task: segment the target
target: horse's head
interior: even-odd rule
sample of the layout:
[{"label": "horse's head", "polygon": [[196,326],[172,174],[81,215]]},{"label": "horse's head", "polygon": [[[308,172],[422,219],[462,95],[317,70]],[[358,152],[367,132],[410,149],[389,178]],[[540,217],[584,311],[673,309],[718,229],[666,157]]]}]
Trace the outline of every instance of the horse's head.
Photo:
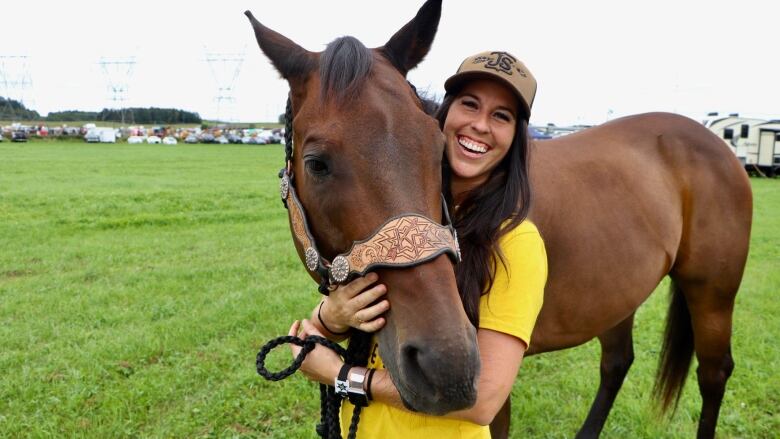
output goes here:
[{"label": "horse's head", "polygon": [[[436,121],[425,113],[420,100],[405,78],[407,72],[416,66],[428,52],[437,29],[441,8],[441,0],[427,2],[413,19],[380,48],[368,49],[352,37],[343,37],[332,42],[320,53],[309,52],[285,37],[263,26],[248,12],[259,46],[290,85],[292,106],[294,150],[291,167],[295,188],[322,257],[329,259],[350,249],[354,241],[364,240],[389,218],[402,214],[421,214],[441,223],[441,164],[444,142]],[[387,323],[378,335],[381,355],[405,403],[412,409],[433,414],[439,414],[472,406],[476,398],[476,378],[480,367],[474,329],[467,319],[460,301],[451,260],[443,254],[422,264],[404,268],[380,268],[376,270],[387,289],[392,308],[386,315]],[[304,261],[304,249],[296,242],[299,254]]]}]

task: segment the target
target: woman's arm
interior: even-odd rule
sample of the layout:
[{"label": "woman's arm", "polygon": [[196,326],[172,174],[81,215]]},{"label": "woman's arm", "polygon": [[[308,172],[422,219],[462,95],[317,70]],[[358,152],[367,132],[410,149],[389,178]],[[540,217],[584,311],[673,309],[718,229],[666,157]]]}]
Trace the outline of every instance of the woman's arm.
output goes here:
[{"label": "woman's arm", "polygon": [[[488,329],[478,329],[477,338],[482,366],[477,386],[477,400],[474,406],[468,409],[449,413],[446,417],[461,419],[482,425],[488,425],[499,411],[509,394],[519,369],[526,347],[523,341],[513,336]],[[343,363],[335,353],[320,346],[310,353],[300,369],[309,379],[332,386]],[[374,374],[370,389],[373,399],[401,409],[406,409],[402,402],[398,391],[385,369],[378,369]],[[299,336],[319,335],[315,327],[308,321],[303,321],[303,331]],[[295,335],[298,331],[298,321],[290,329],[290,335]],[[299,347],[293,346],[294,357],[300,351]]]},{"label": "woman's arm", "polygon": [[[460,419],[487,426],[494,418],[503,405],[511,391],[526,349],[525,342],[511,335],[487,329],[478,329],[477,334],[477,339],[482,367],[477,386],[477,400],[474,406],[468,409],[447,413],[445,417]],[[375,372],[370,388],[373,399],[400,408],[405,409],[398,392],[387,371],[383,369]]]}]

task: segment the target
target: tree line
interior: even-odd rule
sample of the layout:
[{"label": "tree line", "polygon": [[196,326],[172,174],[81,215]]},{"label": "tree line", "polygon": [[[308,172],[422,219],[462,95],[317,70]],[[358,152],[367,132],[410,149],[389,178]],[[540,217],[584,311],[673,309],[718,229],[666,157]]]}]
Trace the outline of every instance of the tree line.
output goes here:
[{"label": "tree line", "polygon": [[28,109],[21,103],[17,101],[0,97],[0,120],[39,120],[55,122],[101,121],[112,122],[122,122],[136,124],[181,124],[190,123],[201,124],[202,120],[198,113],[173,108],[139,107],[119,109],[104,109],[99,112],[72,110],[51,112],[44,118],[36,111]]}]

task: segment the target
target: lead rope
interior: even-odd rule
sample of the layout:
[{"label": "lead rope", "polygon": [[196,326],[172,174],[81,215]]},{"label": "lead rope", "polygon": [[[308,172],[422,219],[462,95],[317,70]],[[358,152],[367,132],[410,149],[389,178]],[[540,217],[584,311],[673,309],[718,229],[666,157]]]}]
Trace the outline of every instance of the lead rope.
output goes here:
[{"label": "lead rope", "polygon": [[[265,344],[259,352],[256,359],[256,365],[257,373],[269,381],[278,381],[288,377],[298,370],[308,354],[319,344],[332,350],[346,360],[348,356],[347,350],[338,344],[320,336],[311,335],[303,339],[293,336],[286,336],[278,337]],[[339,416],[339,411],[343,396],[336,393],[333,386],[320,384],[320,411],[321,415],[320,422],[316,428],[317,434],[324,439],[341,439]],[[270,351],[279,346],[286,343],[290,343],[302,347],[301,352],[295,358],[290,366],[278,372],[269,372],[265,365],[266,358]],[[363,407],[355,405],[347,438],[352,439],[356,437],[360,413]]]}]

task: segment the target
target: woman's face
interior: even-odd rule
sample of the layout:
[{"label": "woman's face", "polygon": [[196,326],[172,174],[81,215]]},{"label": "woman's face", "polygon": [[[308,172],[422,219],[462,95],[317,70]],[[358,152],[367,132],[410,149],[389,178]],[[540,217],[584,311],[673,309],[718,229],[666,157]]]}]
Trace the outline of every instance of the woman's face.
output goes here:
[{"label": "woman's face", "polygon": [[518,98],[508,87],[498,82],[487,79],[470,81],[454,99],[446,117],[443,129],[446,141],[445,152],[452,171],[452,182],[462,190],[470,190],[487,180],[490,173],[500,162],[508,152],[514,138],[518,114]]}]

